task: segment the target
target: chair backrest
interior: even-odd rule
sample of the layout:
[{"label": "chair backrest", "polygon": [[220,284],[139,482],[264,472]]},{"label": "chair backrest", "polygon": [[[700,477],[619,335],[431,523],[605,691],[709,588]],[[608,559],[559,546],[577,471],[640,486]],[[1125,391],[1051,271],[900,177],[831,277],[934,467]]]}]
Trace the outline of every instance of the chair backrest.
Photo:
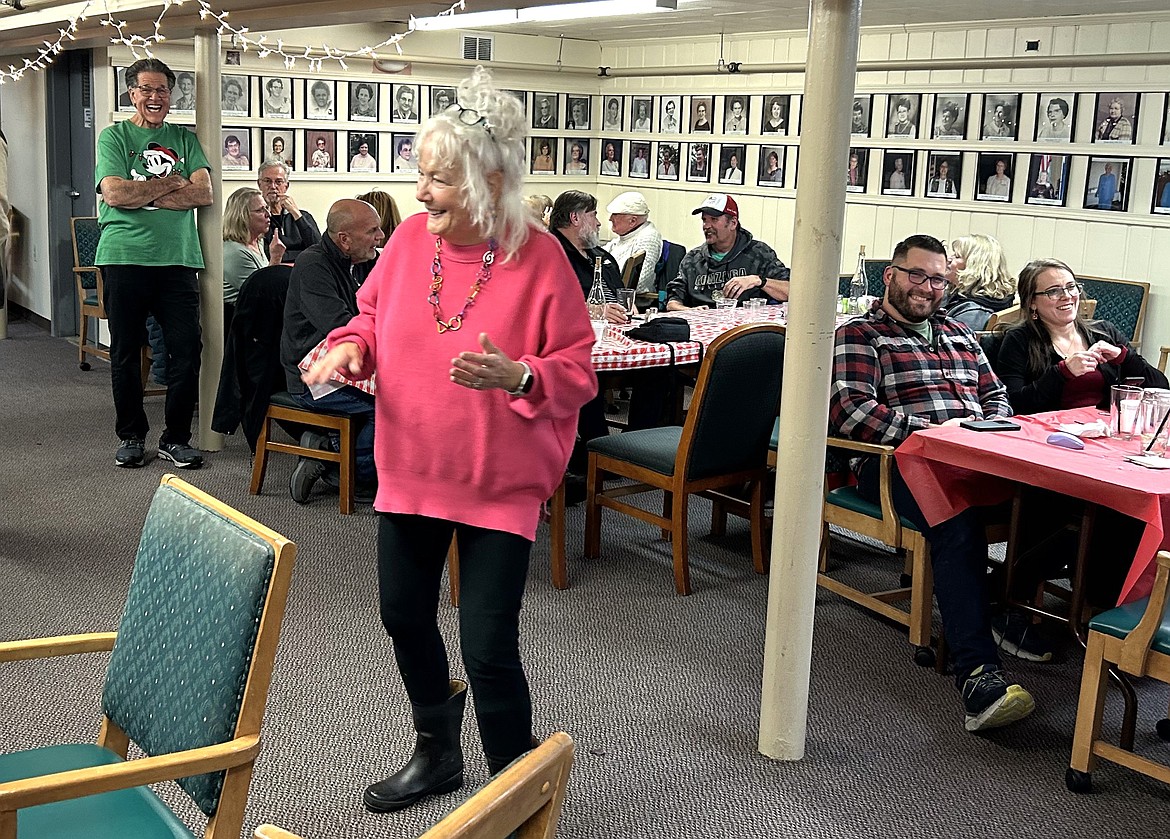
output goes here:
[{"label": "chair backrest", "polygon": [[627,260],[623,268],[621,280],[624,288],[636,288],[641,275],[642,267],[645,261],[646,255],[645,251],[640,251],[631,255]]},{"label": "chair backrest", "polygon": [[722,334],[711,343],[703,360],[682,434],[676,466],[690,480],[762,467],[765,463],[771,434],[779,409],[785,337],[783,326],[771,323],[752,323],[738,326]]},{"label": "chair backrest", "polygon": [[885,296],[885,285],[883,277],[885,268],[889,266],[892,261],[888,259],[866,259],[863,264],[867,282],[867,290],[869,295],[879,297]]},{"label": "chair backrest", "polygon": [[1005,327],[1019,321],[1022,316],[1022,311],[1020,305],[1016,304],[991,314],[983,328],[983,331],[992,332],[998,327]]},{"label": "chair backrest", "polygon": [[1112,323],[1132,342],[1139,342],[1149,297],[1150,283],[1141,281],[1115,279],[1087,276],[1077,276],[1084,288],[1083,297],[1097,301],[1095,317]]},{"label": "chair backrest", "polygon": [[[574,753],[574,741],[565,732],[556,732],[542,744],[507,767],[468,800],[423,835],[420,839],[504,839],[515,833],[518,839],[552,839],[558,825]],[[269,824],[256,827],[254,839],[301,839],[301,837]]]},{"label": "chair backrest", "polygon": [[679,268],[686,251],[684,246],[663,239],[661,255],[655,267],[656,291],[662,291],[666,289],[668,283],[678,276]]},{"label": "chair backrest", "polygon": [[74,270],[83,288],[91,289],[96,288],[97,282],[95,260],[101,230],[96,217],[71,217],[70,221],[74,263]]},{"label": "chair backrest", "polygon": [[[155,492],[143,529],[125,607],[109,664],[102,699],[103,713],[148,755],[180,751],[225,742],[235,737],[259,734],[295,553],[293,543],[170,474]],[[207,816],[216,813],[225,773],[219,772],[181,779],[179,784]]]},{"label": "chair backrest", "polygon": [[[258,269],[245,280],[238,295],[229,341],[240,402],[240,421],[247,441],[254,452],[271,395],[286,388],[284,369],[280,361],[280,341],[284,320],[284,309],[292,266],[276,265]],[[225,352],[225,365],[230,355]]]}]

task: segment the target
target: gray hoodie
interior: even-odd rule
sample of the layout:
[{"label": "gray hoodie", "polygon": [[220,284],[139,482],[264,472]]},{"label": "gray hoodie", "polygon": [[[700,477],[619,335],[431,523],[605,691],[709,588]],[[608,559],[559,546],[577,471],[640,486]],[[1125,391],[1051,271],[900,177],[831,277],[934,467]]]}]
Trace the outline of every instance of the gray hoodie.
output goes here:
[{"label": "gray hoodie", "polygon": [[[676,300],[689,307],[704,305],[715,307],[711,292],[720,289],[730,280],[739,276],[757,275],[766,279],[788,280],[791,273],[770,246],[753,238],[751,233],[740,225],[733,248],[720,259],[713,259],[706,243],[687,252],[680,265],[678,276],[667,284],[667,301]],[[761,289],[753,289],[741,295],[740,300],[756,297],[768,298]]]}]

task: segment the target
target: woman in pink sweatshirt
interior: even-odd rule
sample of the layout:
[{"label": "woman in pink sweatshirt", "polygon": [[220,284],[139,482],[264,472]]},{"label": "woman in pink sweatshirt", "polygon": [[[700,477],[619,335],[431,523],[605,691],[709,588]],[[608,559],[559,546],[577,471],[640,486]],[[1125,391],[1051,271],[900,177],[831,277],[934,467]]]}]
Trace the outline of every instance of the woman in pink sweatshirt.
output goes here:
[{"label": "woman in pink sweatshirt", "polygon": [[459,86],[458,105],[430,119],[417,134],[419,173],[416,197],[427,210],[402,222],[358,295],[359,315],[329,335],[330,353],[304,377],[307,383],[325,382],[335,372],[356,380],[377,372],[375,457],[378,474],[378,560],[381,615],[412,705],[417,745],[405,767],[365,790],[364,802],[371,811],[401,810],[425,796],[459,789],[464,778],[460,734],[467,684],[450,678],[446,650],[435,618],[445,555],[454,533],[460,553],[460,641],[485,753],[493,774],[531,747],[531,700],[519,654],[518,623],[530,552],[542,505],[559,484],[574,442],[578,409],[596,394],[597,382],[590,362],[593,334],[577,281],[560,245],[529,218],[522,204],[526,120],[518,100],[491,85],[489,74],[479,69]]}]

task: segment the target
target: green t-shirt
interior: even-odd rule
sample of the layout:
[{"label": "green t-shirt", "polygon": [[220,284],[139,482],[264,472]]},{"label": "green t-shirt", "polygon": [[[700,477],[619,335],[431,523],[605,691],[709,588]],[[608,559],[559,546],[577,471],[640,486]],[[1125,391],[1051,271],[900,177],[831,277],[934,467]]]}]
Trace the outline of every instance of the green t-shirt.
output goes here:
[{"label": "green t-shirt", "polygon": [[[204,267],[193,210],[175,210],[147,207],[135,209],[115,208],[99,201],[98,217],[102,232],[97,249],[96,265],[138,265],[155,266],[180,265],[196,269]],[[107,126],[98,137],[95,181],[99,195],[101,179],[109,176],[142,181],[178,173],[188,178],[199,169],[211,168],[194,134],[185,128],[165,123],[158,129],[146,129],[126,120]]]}]

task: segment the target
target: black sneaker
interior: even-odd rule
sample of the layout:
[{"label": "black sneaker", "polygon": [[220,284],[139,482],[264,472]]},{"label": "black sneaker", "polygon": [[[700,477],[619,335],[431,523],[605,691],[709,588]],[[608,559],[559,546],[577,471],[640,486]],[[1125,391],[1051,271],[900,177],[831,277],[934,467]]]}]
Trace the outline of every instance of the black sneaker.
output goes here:
[{"label": "black sneaker", "polygon": [[203,458],[199,451],[186,443],[164,443],[160,441],[158,449],[159,457],[169,461],[178,468],[200,469],[203,464]]},{"label": "black sneaker", "polygon": [[290,477],[289,486],[290,495],[297,504],[306,504],[309,499],[313,486],[325,473],[328,467],[328,463],[309,458],[301,457]]},{"label": "black sneaker", "polygon": [[965,730],[973,732],[1004,726],[1028,716],[1035,708],[1034,698],[1019,684],[1009,683],[1002,671],[993,665],[983,665],[971,673],[962,687],[962,696],[966,712]]},{"label": "black sneaker", "polygon": [[992,617],[992,634],[999,648],[1010,655],[1032,662],[1049,662],[1054,655],[1041,636],[1030,615],[1017,609],[1010,609],[999,613]]},{"label": "black sneaker", "polygon": [[131,468],[138,468],[143,466],[145,462],[144,440],[140,438],[128,438],[120,441],[116,454],[115,463],[118,467]]}]

